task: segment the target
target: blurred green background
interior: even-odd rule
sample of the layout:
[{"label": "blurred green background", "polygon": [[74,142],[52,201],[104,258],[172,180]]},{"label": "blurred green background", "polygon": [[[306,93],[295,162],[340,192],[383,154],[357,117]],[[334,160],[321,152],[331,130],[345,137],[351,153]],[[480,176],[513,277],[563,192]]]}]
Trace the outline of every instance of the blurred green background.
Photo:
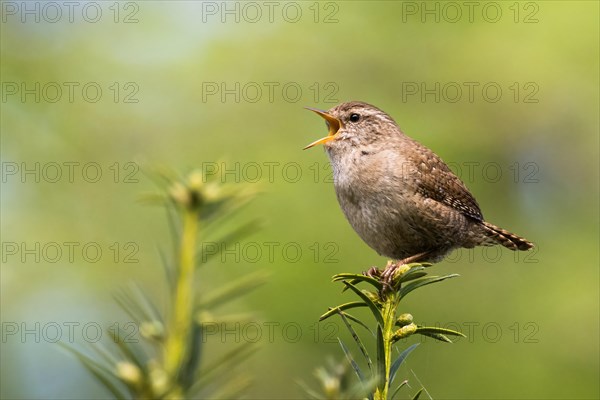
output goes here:
[{"label": "blurred green background", "polygon": [[[416,389],[420,383],[437,399],[559,399],[599,398],[599,282],[598,219],[599,43],[598,3],[593,1],[475,2],[472,9],[460,2],[189,2],[73,2],[72,6],[3,1],[1,35],[2,143],[1,397],[6,398],[101,398],[107,395],[54,340],[84,343],[96,337],[95,328],[127,322],[110,295],[131,279],[140,282],[161,304],[165,290],[157,248],[168,248],[169,234],[163,210],[136,203],[139,195],[156,187],[143,171],[162,164],[182,171],[204,166],[226,181],[255,185],[263,192],[239,220],[264,219],[265,228],[225,254],[224,261],[199,270],[202,284],[209,288],[258,269],[270,272],[270,282],[230,308],[255,313],[261,350],[242,367],[255,379],[249,398],[302,398],[295,381],[314,384],[313,372],[328,356],[343,358],[335,337],[348,337],[340,325],[316,324],[325,308],[349,300],[329,278],[337,272],[358,272],[386,262],[360,241],[339,211],[323,150],[300,151],[303,146],[327,133],[322,120],[302,107],[329,108],[342,101],[361,100],[375,104],[393,116],[406,133],[433,149],[460,174],[479,201],[486,218],[537,243],[536,252],[515,254],[504,249],[461,251],[435,267],[437,273],[459,273],[462,277],[416,292],[404,305],[417,321],[461,328],[469,337],[449,346],[425,341],[410,357],[399,373]],[[221,343],[254,340],[256,334],[242,331],[209,339],[212,352],[218,353]]]}]

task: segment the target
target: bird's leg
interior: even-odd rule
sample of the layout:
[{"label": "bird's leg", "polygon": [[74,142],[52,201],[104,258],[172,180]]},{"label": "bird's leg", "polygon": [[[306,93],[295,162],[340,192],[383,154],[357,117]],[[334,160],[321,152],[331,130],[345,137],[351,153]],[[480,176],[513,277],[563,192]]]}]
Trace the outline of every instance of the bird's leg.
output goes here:
[{"label": "bird's leg", "polygon": [[419,253],[398,261],[394,263],[389,263],[381,274],[381,279],[385,286],[391,287],[393,277],[396,271],[400,266],[419,261],[426,257],[430,252],[426,251],[426,252]]}]

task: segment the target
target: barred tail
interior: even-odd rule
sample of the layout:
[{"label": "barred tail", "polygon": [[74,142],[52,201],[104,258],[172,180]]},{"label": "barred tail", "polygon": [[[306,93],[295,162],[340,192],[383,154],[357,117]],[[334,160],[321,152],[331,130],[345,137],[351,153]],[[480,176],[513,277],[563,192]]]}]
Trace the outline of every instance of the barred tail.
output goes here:
[{"label": "barred tail", "polygon": [[500,228],[487,222],[482,222],[484,232],[488,239],[482,244],[487,245],[499,244],[513,251],[519,250],[524,251],[528,250],[534,247],[533,243],[506,230]]}]

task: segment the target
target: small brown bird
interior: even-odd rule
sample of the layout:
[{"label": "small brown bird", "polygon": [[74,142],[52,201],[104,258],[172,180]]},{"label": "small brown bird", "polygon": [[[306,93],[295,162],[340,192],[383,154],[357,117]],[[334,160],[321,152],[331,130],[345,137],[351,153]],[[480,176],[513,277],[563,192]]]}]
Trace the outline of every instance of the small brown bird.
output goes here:
[{"label": "small brown bird", "polygon": [[436,154],[426,147],[404,134],[390,116],[376,107],[366,103],[354,101],[341,104],[326,111],[309,108],[325,119],[329,129],[329,135],[310,144],[305,149],[323,143],[333,169],[335,189],[338,201],[348,221],[364,242],[383,256],[401,261],[397,265],[412,262],[437,262],[454,249],[481,246],[501,245],[512,250],[528,250],[534,246],[531,242],[485,221],[478,204],[464,184]]}]

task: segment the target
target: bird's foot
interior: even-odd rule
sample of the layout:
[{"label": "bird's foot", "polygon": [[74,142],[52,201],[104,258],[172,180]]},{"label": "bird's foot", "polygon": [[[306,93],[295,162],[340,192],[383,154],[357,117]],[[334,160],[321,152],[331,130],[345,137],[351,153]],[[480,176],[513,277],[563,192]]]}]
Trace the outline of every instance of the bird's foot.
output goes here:
[{"label": "bird's foot", "polygon": [[370,267],[368,270],[363,272],[363,275],[376,279],[378,279],[381,277],[382,271],[378,268],[375,266]]},{"label": "bird's foot", "polygon": [[392,289],[393,279],[395,273],[401,265],[401,261],[397,262],[391,262],[391,260],[381,274],[381,283],[382,281],[384,291]]},{"label": "bird's foot", "polygon": [[398,261],[397,262],[389,261],[386,267],[381,274],[381,281],[383,284],[383,291],[392,290],[393,286],[394,275],[399,268],[404,265],[416,262],[425,258],[430,252],[422,252]]}]

